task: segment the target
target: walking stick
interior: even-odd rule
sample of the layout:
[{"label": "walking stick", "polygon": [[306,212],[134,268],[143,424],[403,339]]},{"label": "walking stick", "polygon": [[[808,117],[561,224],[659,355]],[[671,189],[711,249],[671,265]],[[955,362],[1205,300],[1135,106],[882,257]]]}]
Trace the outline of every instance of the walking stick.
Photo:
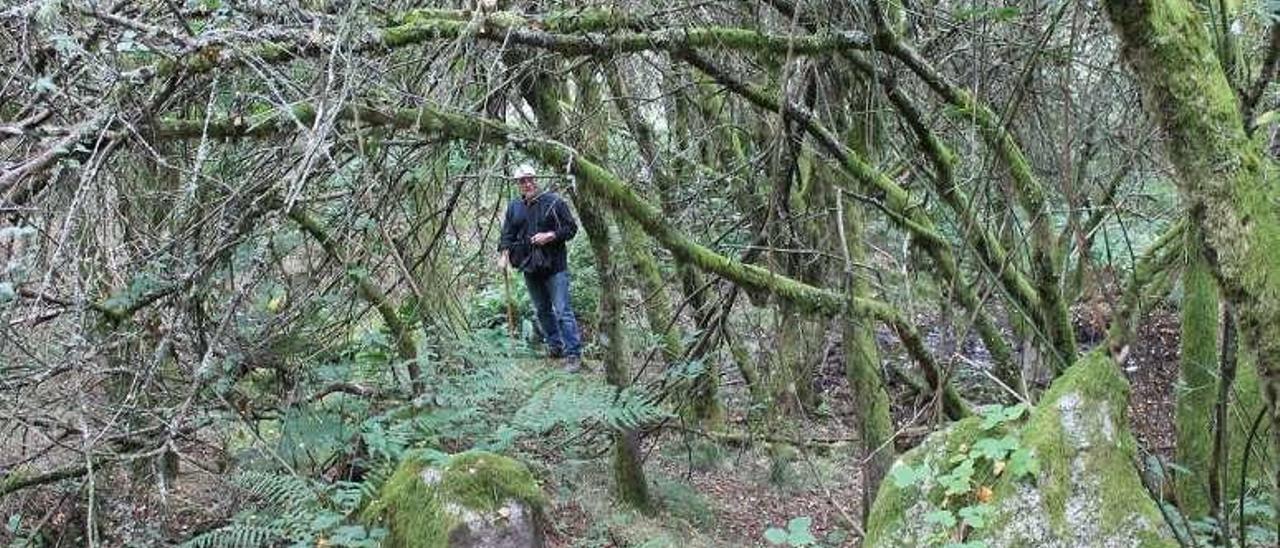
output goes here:
[{"label": "walking stick", "polygon": [[507,309],[507,314],[509,333],[511,340],[516,339],[515,306],[511,291],[510,268],[506,266],[503,267],[504,287],[504,293]]}]

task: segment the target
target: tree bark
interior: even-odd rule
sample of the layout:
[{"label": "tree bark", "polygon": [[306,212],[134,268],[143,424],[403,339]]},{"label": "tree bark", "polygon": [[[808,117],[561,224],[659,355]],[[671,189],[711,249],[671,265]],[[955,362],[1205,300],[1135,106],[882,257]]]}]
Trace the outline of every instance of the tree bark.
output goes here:
[{"label": "tree bark", "polygon": [[1280,201],[1276,167],[1247,135],[1240,105],[1214,52],[1200,16],[1186,0],[1108,0],[1105,6],[1123,45],[1124,54],[1144,92],[1145,106],[1167,134],[1166,148],[1177,173],[1177,182],[1189,204],[1193,221],[1202,229],[1211,270],[1237,316],[1241,355],[1254,360],[1269,407],[1274,453],[1280,455],[1280,252],[1280,212],[1274,205]]}]

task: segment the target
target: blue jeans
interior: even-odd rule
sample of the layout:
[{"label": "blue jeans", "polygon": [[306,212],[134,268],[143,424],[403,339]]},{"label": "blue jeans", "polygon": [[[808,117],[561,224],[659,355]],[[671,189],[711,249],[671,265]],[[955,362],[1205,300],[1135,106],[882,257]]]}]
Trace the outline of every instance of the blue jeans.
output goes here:
[{"label": "blue jeans", "polygon": [[569,273],[566,269],[547,276],[538,276],[524,275],[527,289],[535,308],[546,345],[552,354],[562,354],[566,356],[577,357],[581,355],[581,343],[579,330],[570,304]]}]

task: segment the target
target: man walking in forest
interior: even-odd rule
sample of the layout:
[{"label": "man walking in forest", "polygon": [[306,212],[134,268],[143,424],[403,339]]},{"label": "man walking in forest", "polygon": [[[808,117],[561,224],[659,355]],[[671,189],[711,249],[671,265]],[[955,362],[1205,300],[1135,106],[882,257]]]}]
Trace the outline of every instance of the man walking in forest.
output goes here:
[{"label": "man walking in forest", "polygon": [[501,270],[513,265],[523,273],[527,289],[533,303],[550,357],[567,359],[563,370],[576,373],[581,367],[581,346],[579,330],[571,307],[566,243],[576,235],[577,225],[565,201],[556,193],[540,189],[536,180],[536,172],[531,164],[521,164],[512,175],[522,195],[509,203],[502,225],[498,265]]}]

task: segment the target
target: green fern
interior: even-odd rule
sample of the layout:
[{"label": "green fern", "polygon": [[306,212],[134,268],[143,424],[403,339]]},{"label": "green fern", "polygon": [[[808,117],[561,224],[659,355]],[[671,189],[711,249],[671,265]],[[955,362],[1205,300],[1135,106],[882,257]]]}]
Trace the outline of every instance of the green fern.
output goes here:
[{"label": "green fern", "polygon": [[[266,546],[288,541],[298,544],[314,545],[323,538],[331,546],[377,546],[385,531],[378,529],[371,530],[350,521],[362,501],[380,487],[369,482],[339,482],[325,487],[312,480],[291,475],[256,471],[244,471],[233,478],[232,483],[253,497],[255,502],[250,510],[237,514],[229,524],[194,537],[181,545],[190,548],[221,548]],[[385,478],[384,474],[371,479]]]},{"label": "green fern", "polygon": [[312,482],[307,479],[288,474],[279,474],[249,470],[241,472],[233,478],[232,483],[261,500],[263,506],[291,509],[301,508],[315,501],[317,492]]},{"label": "green fern", "polygon": [[206,532],[191,539],[181,545],[185,548],[256,548],[268,545],[280,538],[280,531],[272,527],[255,526],[239,523]]},{"label": "green fern", "polygon": [[[492,341],[474,340],[460,346],[462,354],[423,363],[431,394],[368,414],[378,403],[350,407],[340,397],[280,410],[279,436],[267,443],[302,473],[317,473],[336,457],[350,450],[347,441],[358,432],[364,450],[358,463],[365,471],[362,481],[323,482],[303,476],[267,471],[243,471],[230,481],[249,496],[253,504],[222,527],[188,540],[186,547],[256,546],[279,544],[314,545],[320,541],[332,546],[375,546],[386,530],[367,529],[352,519],[373,498],[405,454],[444,448],[477,446],[500,450],[524,439],[554,434],[588,445],[607,437],[579,435],[587,431],[637,429],[671,416],[648,387],[634,386],[620,391],[594,376],[567,375],[541,361],[510,357],[510,349],[495,347]],[[326,362],[324,374],[316,376],[313,382],[354,377],[363,380],[358,371],[384,343],[374,335],[336,353],[337,360]]]},{"label": "green fern", "polygon": [[670,415],[667,411],[652,402],[653,398],[643,388],[631,387],[619,392],[613,387],[594,381],[555,375],[540,384],[510,421],[514,430],[528,434],[540,434],[557,427],[578,428],[602,425],[612,429],[633,429],[662,419]]}]

